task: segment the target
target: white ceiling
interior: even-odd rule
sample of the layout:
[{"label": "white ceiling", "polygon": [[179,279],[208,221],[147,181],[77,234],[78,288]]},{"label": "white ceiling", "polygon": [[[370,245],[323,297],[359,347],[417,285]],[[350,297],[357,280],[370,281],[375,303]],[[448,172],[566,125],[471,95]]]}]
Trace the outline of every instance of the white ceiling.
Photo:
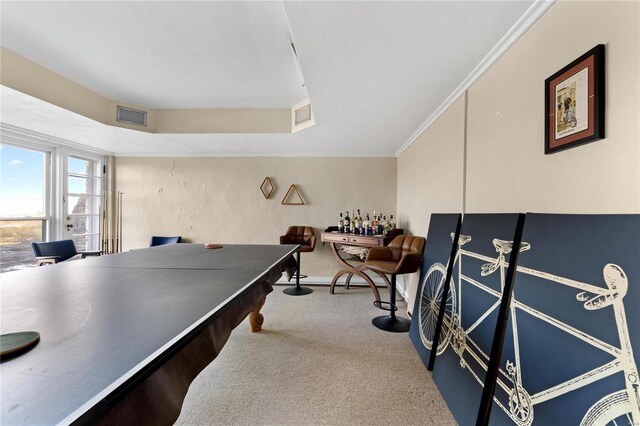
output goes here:
[{"label": "white ceiling", "polygon": [[[259,134],[153,135],[103,125],[7,88],[0,93],[2,122],[47,134],[121,155],[312,155],[393,156],[412,134],[440,107],[532,5],[532,1],[408,2],[289,2],[283,3],[225,2],[27,2],[18,4],[2,1],[2,45],[107,97],[153,107],[262,107],[291,106],[299,100],[299,80],[288,46],[287,16],[318,125],[294,134]],[[126,40],[137,34],[144,42],[127,48]]]},{"label": "white ceiling", "polygon": [[287,108],[306,99],[307,95],[289,47],[290,35],[283,6],[281,2],[153,2],[146,1],[120,2],[3,1],[1,39],[4,46],[51,70],[108,98],[152,108]]}]

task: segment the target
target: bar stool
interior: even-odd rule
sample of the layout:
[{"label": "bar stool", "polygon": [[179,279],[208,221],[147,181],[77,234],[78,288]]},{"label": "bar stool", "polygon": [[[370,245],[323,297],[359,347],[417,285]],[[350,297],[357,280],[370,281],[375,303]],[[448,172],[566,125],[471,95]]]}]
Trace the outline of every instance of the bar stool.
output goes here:
[{"label": "bar stool", "polygon": [[[396,306],[396,276],[402,274],[407,274],[416,272],[421,265],[423,256],[425,241],[424,237],[400,235],[394,238],[387,247],[372,247],[365,262],[367,268],[377,272],[386,274],[391,276],[390,298],[390,302],[374,302],[374,305],[381,309],[390,311],[390,315],[386,316],[380,316],[373,319],[372,322],[377,328],[391,332],[405,332],[409,330],[410,326],[410,321],[404,318],[399,318],[395,316]],[[383,304],[388,304],[389,308],[382,307]]]},{"label": "bar stool", "polygon": [[285,235],[280,236],[280,244],[296,244],[300,246],[296,253],[297,259],[296,274],[296,286],[287,288],[283,292],[286,294],[294,296],[304,295],[312,293],[312,289],[300,286],[300,277],[306,278],[306,275],[300,275],[300,252],[314,252],[316,240],[313,227],[303,226],[290,226],[285,234]]}]

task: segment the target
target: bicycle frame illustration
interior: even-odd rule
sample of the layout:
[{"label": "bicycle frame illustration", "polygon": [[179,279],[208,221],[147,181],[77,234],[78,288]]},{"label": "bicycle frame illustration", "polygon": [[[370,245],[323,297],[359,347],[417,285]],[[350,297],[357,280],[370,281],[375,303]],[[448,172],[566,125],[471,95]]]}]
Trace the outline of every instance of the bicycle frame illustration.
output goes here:
[{"label": "bicycle frame illustration", "polygon": [[[536,405],[581,388],[617,373],[624,373],[625,388],[605,396],[589,408],[582,418],[581,425],[623,424],[640,425],[640,385],[638,371],[633,354],[623,301],[628,289],[628,278],[620,266],[608,262],[603,268],[604,287],[581,282],[549,273],[520,266],[515,269],[518,273],[525,274],[575,289],[577,302],[582,303],[584,310],[591,311],[611,307],[614,312],[619,346],[614,346],[545,313],[519,301],[514,293],[509,312],[514,350],[514,360],[506,360],[504,368],[500,368],[497,386],[508,395],[508,402],[500,401],[495,395],[493,400],[517,425],[526,426],[532,424]],[[498,254],[496,258],[462,249],[471,239],[470,235],[460,235],[454,266],[457,270],[457,280],[452,279],[436,355],[441,355],[450,344],[454,352],[459,356],[461,367],[469,371],[482,387],[483,381],[467,362],[473,360],[485,372],[490,358],[470,336],[471,332],[486,320],[488,316],[500,306],[508,263],[504,257],[512,251],[512,242],[493,238],[493,244]],[[531,395],[523,386],[521,376],[520,349],[518,331],[518,311],[522,311],[549,325],[568,334],[613,357],[612,361]],[[423,279],[418,308],[420,337],[425,347],[431,349],[446,276],[447,266],[435,262],[428,270]],[[462,326],[462,298],[463,284],[473,286],[495,297],[496,301],[465,330]],[[485,277],[498,272],[500,276],[500,292],[463,273],[462,263],[465,256],[485,262],[481,267],[480,276]],[[523,241],[520,252],[531,250],[531,246]]]}]

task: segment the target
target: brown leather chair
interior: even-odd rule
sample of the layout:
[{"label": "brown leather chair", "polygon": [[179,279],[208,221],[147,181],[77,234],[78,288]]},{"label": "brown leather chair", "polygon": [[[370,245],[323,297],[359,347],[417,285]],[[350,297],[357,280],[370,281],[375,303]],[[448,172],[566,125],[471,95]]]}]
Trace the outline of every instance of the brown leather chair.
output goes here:
[{"label": "brown leather chair", "polygon": [[[410,325],[410,321],[404,318],[397,318],[395,312],[397,309],[395,304],[396,298],[396,276],[400,274],[407,274],[416,272],[420,267],[422,262],[425,242],[425,237],[399,235],[396,237],[385,247],[374,247],[370,249],[368,256],[365,262],[367,268],[380,273],[391,275],[390,302],[374,302],[375,305],[390,312],[390,316],[380,316],[373,319],[372,322],[375,326],[385,331],[398,332],[405,332],[409,330]],[[383,308],[381,304],[388,304],[389,308]]]},{"label": "brown leather chair", "polygon": [[290,226],[284,235],[280,236],[280,244],[286,244],[299,245],[299,248],[297,252],[297,267],[295,275],[296,277],[296,286],[287,288],[283,292],[289,295],[305,295],[311,293],[313,289],[301,287],[299,281],[300,277],[306,277],[306,275],[300,275],[300,252],[313,252],[315,248],[316,239],[313,227],[303,226]]}]

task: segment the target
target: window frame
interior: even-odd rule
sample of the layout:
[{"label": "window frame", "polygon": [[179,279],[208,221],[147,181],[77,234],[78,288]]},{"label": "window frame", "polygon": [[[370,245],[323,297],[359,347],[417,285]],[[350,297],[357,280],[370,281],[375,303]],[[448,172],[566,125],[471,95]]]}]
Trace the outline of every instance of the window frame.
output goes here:
[{"label": "window frame", "polygon": [[[69,232],[64,229],[68,222],[68,218],[87,216],[87,223],[93,219],[97,219],[97,232],[93,232],[82,234],[84,236],[97,236],[97,240],[86,250],[99,250],[101,246],[102,228],[102,213],[105,203],[104,194],[106,157],[89,153],[78,149],[63,148],[61,157],[62,165],[62,197],[60,201],[62,205],[61,215],[61,223],[60,232],[67,238],[73,238],[74,228]],[[83,214],[68,213],[68,206],[70,197],[78,197],[84,195],[93,200],[97,198],[97,211]],[[70,193],[69,188],[69,177],[77,177],[90,179],[93,188],[97,179],[99,183],[99,188],[97,192],[92,189],[91,194]],[[69,171],[69,159],[73,158],[90,162],[93,174],[87,175]]]},{"label": "window frame", "polygon": [[[66,196],[67,164],[69,156],[91,160],[98,161],[100,165],[100,170],[96,170],[96,177],[100,179],[101,186],[98,196],[100,200],[100,206],[98,214],[100,224],[102,219],[102,210],[108,201],[108,195],[105,191],[107,183],[106,174],[107,156],[113,156],[113,153],[85,146],[81,144],[32,131],[4,123],[0,123],[0,144],[18,148],[42,152],[46,154],[44,199],[45,216],[41,218],[30,217],[26,218],[2,217],[1,220],[18,220],[22,219],[37,220],[44,220],[46,229],[43,236],[45,241],[53,241],[66,238],[66,233],[64,228],[66,224],[65,204],[62,198]],[[98,246],[102,237],[102,226],[98,225]]]}]

